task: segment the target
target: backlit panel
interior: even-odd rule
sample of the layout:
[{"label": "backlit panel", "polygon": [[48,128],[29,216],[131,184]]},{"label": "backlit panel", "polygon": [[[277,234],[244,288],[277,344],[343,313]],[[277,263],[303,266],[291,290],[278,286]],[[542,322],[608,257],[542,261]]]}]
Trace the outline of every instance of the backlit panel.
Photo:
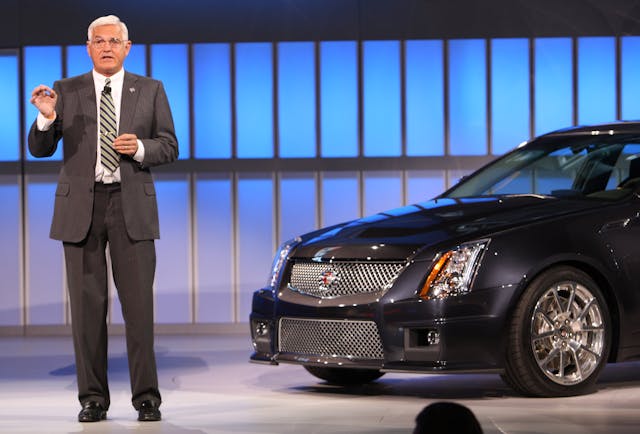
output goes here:
[{"label": "backlit panel", "polygon": [[126,59],[124,65],[125,70],[129,72],[143,76],[145,76],[148,74],[147,67],[147,46],[134,43],[131,47],[129,54]]},{"label": "backlit panel", "polygon": [[621,93],[620,97],[621,107],[621,118],[627,120],[640,119],[640,98],[637,97],[640,95],[640,80],[638,80],[638,71],[640,71],[640,36],[630,36],[621,38]]},{"label": "backlit panel", "polygon": [[449,117],[450,155],[483,155],[487,153],[487,81],[485,40],[469,39],[467,40],[453,40],[449,42]]},{"label": "backlit panel", "polygon": [[20,103],[19,88],[19,82],[18,59],[16,54],[10,54],[0,54],[0,95],[2,95],[2,99],[0,99],[0,161],[16,161],[20,159],[20,121],[18,108]]},{"label": "backlit panel", "polygon": [[233,273],[234,252],[233,243],[234,226],[233,221],[232,194],[232,182],[228,174],[215,174],[209,175],[199,174],[195,185],[196,215],[196,248],[197,254],[196,273],[196,323],[228,323],[233,322],[234,299],[232,289],[234,284]]},{"label": "backlit panel", "polygon": [[492,126],[491,130],[492,150],[494,155],[500,155],[512,149],[522,142],[529,139],[530,109],[529,41],[525,39],[494,39],[491,44],[491,90]]},{"label": "backlit panel", "polygon": [[236,105],[237,127],[237,156],[241,158],[271,158],[274,154],[273,128],[274,130],[273,98],[272,46],[268,43],[238,43],[236,47]]},{"label": "backlit panel", "polygon": [[393,171],[383,171],[379,172],[366,172],[364,175],[364,215],[367,216],[399,207],[403,205],[402,200],[403,195],[402,178],[401,172]]},{"label": "backlit panel", "polygon": [[28,234],[27,277],[26,298],[27,308],[27,323],[33,325],[55,324],[60,325],[65,324],[64,287],[63,249],[61,242],[49,238],[49,233],[56,187],[55,177],[46,175],[32,175],[27,186],[27,230]]},{"label": "backlit panel", "polygon": [[315,57],[314,44],[310,42],[285,42],[278,44],[278,111],[279,153],[282,158],[311,157],[316,157],[316,108],[315,85]]},{"label": "backlit panel", "polygon": [[534,99],[535,111],[534,115],[535,135],[539,135],[550,131],[569,126],[573,124],[573,77],[572,42],[570,38],[539,38],[534,41],[535,56]]},{"label": "backlit panel", "polygon": [[438,40],[428,41],[406,41],[406,62],[405,66],[406,82],[406,152],[408,156],[435,156],[444,155],[444,83],[443,42]]},{"label": "backlit panel", "polygon": [[238,304],[236,308],[237,316],[236,321],[243,322],[248,320],[253,292],[266,285],[276,245],[274,237],[274,195],[272,178],[268,175],[248,174],[240,177],[237,188],[238,194],[237,216],[238,220],[238,250],[237,261],[239,293],[237,295]]},{"label": "backlit panel", "polygon": [[409,171],[407,174],[407,204],[412,204],[427,201],[444,192],[445,188],[444,181],[444,171]]},{"label": "backlit panel", "polygon": [[0,228],[0,266],[0,276],[2,276],[2,289],[0,293],[0,326],[11,325],[15,326],[20,325],[21,315],[21,305],[20,301],[21,283],[20,255],[16,254],[20,249],[21,222],[20,189],[17,176],[7,175],[0,175],[0,201],[3,205],[0,209],[0,220],[2,224]]},{"label": "backlit panel", "polygon": [[400,43],[396,41],[364,41],[363,46],[363,79],[364,147],[364,155],[368,157],[379,156],[401,156],[401,95],[400,72]]},{"label": "backlit panel", "polygon": [[329,226],[361,217],[360,206],[360,191],[359,178],[357,172],[327,172],[322,174],[322,198],[321,202],[322,210],[322,226]]},{"label": "backlit panel", "polygon": [[357,44],[353,41],[332,41],[320,43],[320,95],[321,115],[320,119],[321,131],[321,157],[354,157],[358,155],[358,75]]},{"label": "backlit panel", "polygon": [[216,44],[196,44],[193,48],[194,76],[193,83],[194,90],[193,101],[195,153],[195,158],[230,158],[232,154],[231,105],[231,91],[230,48],[229,44],[218,43]]},{"label": "backlit panel", "polygon": [[162,81],[170,104],[178,143],[180,159],[186,159],[190,157],[189,94],[188,49],[187,44],[164,44],[151,46],[151,69],[153,77]]},{"label": "backlit panel", "polygon": [[92,61],[87,51],[87,46],[85,45],[66,46],[66,77],[71,77],[91,72],[93,67]]},{"label": "backlit panel", "polygon": [[578,39],[578,124],[586,124],[608,122],[616,119],[616,79],[615,38],[611,37],[587,37]]},{"label": "backlit panel", "polygon": [[187,177],[183,175],[175,178],[165,178],[159,175],[155,181],[161,230],[161,238],[155,242],[156,246],[157,263],[155,283],[155,321],[159,323],[187,323],[191,321],[190,304],[190,266],[189,199],[189,182],[185,179],[176,179]]},{"label": "backlit panel", "polygon": [[[38,111],[33,105],[28,102],[33,89],[41,83],[52,88],[55,81],[62,78],[62,49],[58,46],[39,46],[37,47],[25,47],[23,52],[24,54],[24,93],[26,101],[25,108],[25,133],[28,134],[30,128],[37,116]],[[60,142],[55,154],[50,157],[44,158],[51,160],[60,160],[62,155],[62,147]],[[37,160],[28,151],[27,160]]]},{"label": "backlit panel", "polygon": [[281,176],[280,183],[280,220],[279,224],[280,238],[280,243],[316,229],[316,211],[317,207],[316,188],[316,183],[313,174],[299,173],[288,173]]}]

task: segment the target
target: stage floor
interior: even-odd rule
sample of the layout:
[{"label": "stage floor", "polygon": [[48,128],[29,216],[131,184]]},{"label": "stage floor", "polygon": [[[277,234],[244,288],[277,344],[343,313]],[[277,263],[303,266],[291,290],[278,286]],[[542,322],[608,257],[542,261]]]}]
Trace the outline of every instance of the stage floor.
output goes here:
[{"label": "stage floor", "polygon": [[317,380],[300,367],[289,365],[274,367],[247,363],[251,346],[247,334],[229,333],[223,335],[157,336],[156,343],[161,392],[163,421],[155,423],[139,423],[131,405],[124,337],[110,336],[110,379],[112,402],[106,421],[89,424],[77,423],[79,405],[77,401],[71,337],[0,337],[0,433],[119,433],[139,430],[146,433],[251,433],[412,433],[415,416],[425,405],[442,400],[460,402],[473,410],[486,433],[640,433],[640,362],[608,366],[602,375],[597,392],[587,396],[552,399],[534,399],[517,396],[495,375],[442,375],[388,374],[370,385],[348,389],[328,386]]}]

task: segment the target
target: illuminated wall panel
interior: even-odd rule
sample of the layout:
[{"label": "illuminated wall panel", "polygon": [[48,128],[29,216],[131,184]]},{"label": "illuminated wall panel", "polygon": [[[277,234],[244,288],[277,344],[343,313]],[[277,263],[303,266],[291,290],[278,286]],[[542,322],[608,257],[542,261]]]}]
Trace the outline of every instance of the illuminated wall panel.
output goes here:
[{"label": "illuminated wall panel", "polygon": [[359,177],[357,172],[327,172],[322,174],[322,226],[329,226],[361,217],[360,208],[360,196]]},{"label": "illuminated wall panel", "polygon": [[147,59],[146,51],[147,47],[144,45],[133,44],[127,57],[125,61],[125,70],[139,75],[146,76],[147,74],[147,66],[146,57]]},{"label": "illuminated wall panel", "polygon": [[237,128],[237,156],[241,158],[270,158],[274,156],[273,143],[274,118],[273,113],[273,82],[272,59],[272,45],[268,43],[238,43],[236,47],[236,106]]},{"label": "illuminated wall panel", "polygon": [[91,58],[88,53],[86,45],[66,46],[66,77],[71,77],[90,72],[93,67]]},{"label": "illuminated wall panel", "polygon": [[310,42],[286,42],[278,44],[278,96],[279,148],[280,156],[284,158],[297,157],[316,157],[316,108],[315,85],[315,57],[314,44]]},{"label": "illuminated wall panel", "polygon": [[237,265],[239,283],[238,305],[235,310],[238,314],[236,321],[243,322],[248,321],[251,305],[252,295],[254,291],[265,286],[267,281],[275,249],[273,212],[274,208],[273,181],[270,175],[249,174],[241,176],[238,182],[238,203],[237,207],[238,219],[238,246]]},{"label": "illuminated wall panel", "polygon": [[634,36],[630,37],[625,37],[621,38],[621,113],[621,118],[627,120],[636,119],[640,119],[640,98],[637,96],[640,95],[640,80],[638,80],[638,71],[640,71],[640,36]]},{"label": "illuminated wall panel", "polygon": [[28,307],[27,312],[27,324],[36,325],[55,324],[60,325],[65,323],[64,304],[66,294],[63,260],[63,250],[61,242],[49,238],[49,233],[56,187],[55,176],[43,175],[32,175],[27,186],[27,221],[28,241],[26,302]]},{"label": "illuminated wall panel", "polygon": [[21,290],[20,267],[20,245],[21,211],[20,189],[17,176],[7,175],[0,175],[0,201],[3,205],[0,209],[0,220],[2,224],[0,228],[0,272],[2,279],[2,289],[0,293],[0,325],[20,325],[21,309],[20,294]]},{"label": "illuminated wall panel", "polygon": [[231,91],[230,48],[229,44],[217,43],[219,44],[196,44],[193,48],[193,77],[193,103],[195,154],[195,158],[230,158],[232,154],[231,113]]},{"label": "illuminated wall panel", "polygon": [[161,45],[152,45],[151,50],[151,69],[153,77],[162,81],[170,104],[179,148],[179,159],[188,159],[190,155],[189,92],[188,49],[187,44],[165,44]]},{"label": "illuminated wall panel", "polygon": [[226,323],[233,322],[234,299],[232,290],[234,282],[233,277],[233,262],[234,258],[233,239],[234,228],[233,221],[232,196],[232,183],[228,174],[210,175],[199,174],[195,185],[196,209],[196,245],[197,249],[196,288],[197,299],[196,312],[196,323]]},{"label": "illuminated wall panel", "polygon": [[353,157],[358,155],[358,73],[357,44],[353,41],[332,41],[320,43],[320,94],[321,116],[320,124],[321,132],[321,157]]},{"label": "illuminated wall panel", "polygon": [[608,122],[616,119],[616,56],[615,37],[586,37],[578,39],[578,124],[586,124]]},{"label": "illuminated wall panel", "polygon": [[403,205],[402,200],[403,195],[402,184],[402,176],[401,172],[393,171],[382,171],[380,172],[366,172],[364,176],[364,215],[366,216],[393,209]]},{"label": "illuminated wall panel", "polygon": [[20,157],[20,121],[18,108],[20,103],[19,86],[18,59],[16,54],[0,54],[0,95],[2,95],[2,99],[0,99],[0,161],[17,161]]},{"label": "illuminated wall panel", "polygon": [[[24,54],[23,62],[24,68],[24,86],[23,90],[25,97],[25,134],[27,134],[32,124],[36,119],[38,111],[33,105],[28,102],[32,91],[38,85],[43,84],[52,87],[55,81],[62,78],[62,49],[58,46],[40,46],[36,47],[25,47],[23,52]],[[45,159],[54,160],[60,160],[62,155],[62,147],[60,142],[54,155]],[[27,160],[37,160],[27,151]]]},{"label": "illuminated wall panel", "polygon": [[187,179],[164,179],[160,176],[156,183],[161,234],[161,238],[156,240],[157,264],[155,283],[155,321],[159,323],[187,323],[191,321],[190,310],[190,243],[189,184]]},{"label": "illuminated wall panel", "polygon": [[409,171],[407,174],[407,204],[412,204],[429,200],[445,191],[444,178],[444,171]]},{"label": "illuminated wall panel", "polygon": [[449,42],[449,121],[450,155],[483,155],[487,153],[487,81],[485,40],[469,39],[467,40],[453,40]]},{"label": "illuminated wall panel", "polygon": [[530,111],[529,46],[528,39],[496,39],[491,42],[491,90],[492,126],[491,130],[493,154],[498,155],[505,153],[529,138]]},{"label": "illuminated wall panel", "polygon": [[280,236],[280,243],[316,229],[316,211],[317,207],[316,188],[316,183],[313,174],[308,174],[284,173],[280,181],[280,220],[279,224]]},{"label": "illuminated wall panel", "polygon": [[377,156],[401,156],[401,95],[400,72],[400,43],[396,41],[364,41],[363,46],[363,103],[364,155],[368,157]]},{"label": "illuminated wall panel", "polygon": [[535,111],[534,115],[535,135],[543,134],[550,131],[569,126],[573,124],[573,76],[572,43],[571,38],[540,38],[534,40],[535,58],[535,73],[534,82],[535,90],[534,99]]},{"label": "illuminated wall panel", "polygon": [[416,41],[406,41],[406,61],[405,65],[406,83],[406,152],[408,156],[433,156],[444,155],[444,74],[443,41]]}]

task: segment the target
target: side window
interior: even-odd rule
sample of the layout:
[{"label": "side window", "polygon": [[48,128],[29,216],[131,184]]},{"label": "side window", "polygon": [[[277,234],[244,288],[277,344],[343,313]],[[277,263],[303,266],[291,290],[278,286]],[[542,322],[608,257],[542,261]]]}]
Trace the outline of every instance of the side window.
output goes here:
[{"label": "side window", "polygon": [[640,178],[640,143],[630,143],[625,145],[625,146],[616,163],[614,170],[607,186],[607,190],[614,189],[627,180],[634,178]]}]

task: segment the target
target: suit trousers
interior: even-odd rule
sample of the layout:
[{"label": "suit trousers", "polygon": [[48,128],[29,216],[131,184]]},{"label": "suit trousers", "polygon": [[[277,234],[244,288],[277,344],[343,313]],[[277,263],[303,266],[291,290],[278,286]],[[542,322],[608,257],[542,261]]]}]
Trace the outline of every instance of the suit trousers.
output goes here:
[{"label": "suit trousers", "polygon": [[78,395],[80,402],[97,401],[108,410],[110,399],[107,377],[107,334],[108,290],[107,250],[110,256],[114,280],[121,304],[125,326],[127,350],[133,405],[138,410],[142,401],[150,400],[160,405],[161,398],[159,393],[154,348],[153,285],[156,263],[154,240],[133,240],[128,236],[122,211],[120,185],[96,183],[94,187],[94,204],[91,227],[86,238],[80,243],[63,242],[70,302],[73,338],[77,371]]}]

